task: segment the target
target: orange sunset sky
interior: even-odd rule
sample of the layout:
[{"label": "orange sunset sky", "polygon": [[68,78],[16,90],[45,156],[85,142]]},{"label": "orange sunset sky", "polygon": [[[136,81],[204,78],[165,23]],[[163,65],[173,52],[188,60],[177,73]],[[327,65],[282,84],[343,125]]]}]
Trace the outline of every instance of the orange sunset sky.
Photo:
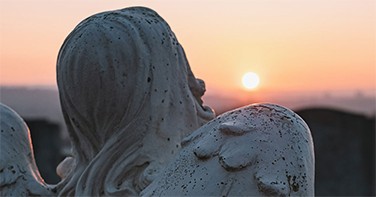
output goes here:
[{"label": "orange sunset sky", "polygon": [[205,80],[209,91],[245,91],[241,83],[241,76],[250,70],[259,74],[261,82],[254,92],[271,91],[312,91],[317,92],[330,91],[363,91],[374,92],[376,71],[375,59],[376,53],[376,1],[370,0],[317,0],[313,1],[271,0],[203,0],[181,1],[166,0],[154,1],[88,0],[32,0],[1,0],[0,5],[1,28],[0,33],[0,86],[56,86],[55,68],[57,53],[64,39],[80,21],[93,14],[104,11],[139,5],[149,7],[157,11],[170,25],[186,52],[193,71],[196,76]]}]

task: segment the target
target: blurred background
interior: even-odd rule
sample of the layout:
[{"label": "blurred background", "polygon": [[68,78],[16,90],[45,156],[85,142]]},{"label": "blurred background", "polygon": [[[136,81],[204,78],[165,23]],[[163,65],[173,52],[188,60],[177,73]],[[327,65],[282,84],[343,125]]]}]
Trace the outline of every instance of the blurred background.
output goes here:
[{"label": "blurred background", "polygon": [[[193,71],[197,77],[205,80],[207,91],[203,101],[219,114],[237,107],[257,102],[271,102],[286,106],[297,112],[310,126],[314,140],[316,157],[316,196],[375,196],[375,124],[376,100],[376,1],[372,0],[354,1],[355,0],[309,1],[279,0],[202,0],[182,1],[162,0],[157,2],[151,1],[120,1],[80,0],[49,1],[37,0],[0,0],[0,101],[17,111],[26,121],[31,130],[36,160],[42,175],[49,184],[60,181],[55,174],[56,165],[69,153],[69,141],[61,112],[56,83],[55,65],[58,51],[65,38],[79,22],[89,16],[99,12],[133,6],[144,6],[154,9],[168,22],[186,52]],[[258,78],[242,78],[248,72],[254,73]]]}]

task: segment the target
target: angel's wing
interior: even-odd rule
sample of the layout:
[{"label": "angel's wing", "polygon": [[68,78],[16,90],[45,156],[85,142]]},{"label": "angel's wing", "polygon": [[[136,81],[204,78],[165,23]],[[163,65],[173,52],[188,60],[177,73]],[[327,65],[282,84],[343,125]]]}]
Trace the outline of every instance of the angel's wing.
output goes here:
[{"label": "angel's wing", "polygon": [[0,103],[0,130],[1,128],[0,139],[0,196],[46,196],[52,194],[51,190],[44,182],[40,175],[35,163],[29,130],[22,118],[14,111],[8,107]]},{"label": "angel's wing", "polygon": [[178,156],[155,181],[143,191],[141,195],[150,196],[201,195],[220,196],[237,195],[258,196],[262,195],[273,196],[302,195],[314,195],[314,162],[312,138],[308,127],[300,117],[293,112],[283,107],[272,104],[254,104],[223,114],[197,130],[184,141],[186,145]]}]

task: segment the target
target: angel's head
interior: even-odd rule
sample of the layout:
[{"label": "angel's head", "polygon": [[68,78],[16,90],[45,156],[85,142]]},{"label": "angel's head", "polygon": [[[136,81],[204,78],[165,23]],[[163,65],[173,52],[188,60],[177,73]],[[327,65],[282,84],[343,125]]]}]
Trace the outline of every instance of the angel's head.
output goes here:
[{"label": "angel's head", "polygon": [[47,187],[40,175],[35,162],[29,129],[21,117],[14,111],[8,107],[0,103],[0,148],[0,196],[43,196],[52,195],[52,192]]},{"label": "angel's head", "polygon": [[[10,166],[8,170],[7,164],[18,162],[22,163],[22,168],[29,168],[29,164],[35,162],[34,157],[29,130],[26,124],[18,114],[14,111],[5,105],[0,103],[0,112],[1,116],[0,123],[1,128],[0,147],[1,152],[0,163],[0,172],[9,171],[9,174],[12,174],[11,171],[15,171],[16,166]],[[35,163],[34,166],[32,164],[31,166],[35,167]]]},{"label": "angel's head", "polygon": [[[161,160],[161,164],[179,151],[181,138],[196,129],[214,116],[213,112],[208,108],[202,106],[201,98],[206,88],[193,75],[183,49],[168,25],[157,13],[149,9],[141,7],[134,7],[96,14],[82,21],[70,34],[66,39],[59,53],[57,64],[57,78],[62,108],[66,122],[73,144],[73,152],[78,163],[88,163],[101,152],[116,152],[115,157],[137,150],[139,155],[143,154]],[[144,158],[145,162],[154,159]]]}]

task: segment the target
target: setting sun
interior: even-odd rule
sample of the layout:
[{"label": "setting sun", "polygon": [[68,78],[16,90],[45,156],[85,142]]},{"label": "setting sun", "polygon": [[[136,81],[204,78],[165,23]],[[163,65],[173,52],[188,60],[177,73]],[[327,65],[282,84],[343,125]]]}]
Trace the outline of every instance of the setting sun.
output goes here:
[{"label": "setting sun", "polygon": [[244,74],[242,78],[242,83],[245,88],[249,90],[254,89],[258,86],[260,81],[259,77],[256,73],[252,72],[248,72]]}]

